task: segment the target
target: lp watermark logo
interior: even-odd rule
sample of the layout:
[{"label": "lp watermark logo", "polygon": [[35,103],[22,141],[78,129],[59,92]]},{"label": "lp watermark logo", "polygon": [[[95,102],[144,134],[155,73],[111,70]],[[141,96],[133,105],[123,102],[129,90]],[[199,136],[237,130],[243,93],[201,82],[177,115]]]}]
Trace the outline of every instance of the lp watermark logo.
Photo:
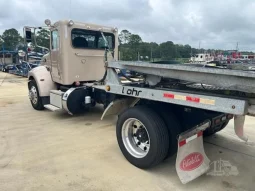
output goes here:
[{"label": "lp watermark logo", "polygon": [[234,166],[228,161],[226,161],[221,159],[216,161],[211,162],[210,166],[210,170],[207,174],[207,175],[216,176],[236,176],[240,173],[239,172],[236,166]]}]

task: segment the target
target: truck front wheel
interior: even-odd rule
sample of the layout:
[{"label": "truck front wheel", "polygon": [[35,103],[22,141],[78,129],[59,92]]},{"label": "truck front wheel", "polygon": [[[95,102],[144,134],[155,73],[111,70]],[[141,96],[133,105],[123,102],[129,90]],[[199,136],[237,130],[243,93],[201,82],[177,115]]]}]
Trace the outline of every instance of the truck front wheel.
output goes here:
[{"label": "truck front wheel", "polygon": [[39,110],[43,110],[44,108],[42,101],[42,99],[39,94],[38,88],[35,80],[31,80],[28,84],[29,92],[29,97],[31,104],[32,105],[34,109]]},{"label": "truck front wheel", "polygon": [[136,106],[125,111],[119,116],[117,123],[116,131],[117,139],[120,149],[127,160],[132,164],[139,168],[149,168],[156,165],[165,159],[168,153],[169,145],[169,135],[168,130],[163,120],[151,109],[144,106]]}]

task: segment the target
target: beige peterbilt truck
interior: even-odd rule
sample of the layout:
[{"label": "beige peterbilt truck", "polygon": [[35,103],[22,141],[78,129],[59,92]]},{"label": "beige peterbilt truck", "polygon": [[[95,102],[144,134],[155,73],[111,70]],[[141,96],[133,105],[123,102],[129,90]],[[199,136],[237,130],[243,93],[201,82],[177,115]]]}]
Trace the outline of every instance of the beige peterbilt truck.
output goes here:
[{"label": "beige peterbilt truck", "polygon": [[[235,71],[224,69],[207,68],[193,65],[186,65],[139,62],[128,62],[118,61],[118,32],[116,28],[71,21],[59,21],[53,24],[49,20],[45,20],[46,27],[50,32],[50,53],[44,56],[39,67],[32,69],[28,75],[29,98],[34,109],[39,110],[46,108],[52,111],[64,110],[71,114],[75,114],[93,107],[97,104],[103,104],[105,109],[102,118],[108,115],[118,115],[118,120],[116,126],[117,141],[123,154],[129,162],[140,168],[148,168],[158,164],[168,157],[174,155],[178,148],[176,164],[177,173],[183,183],[186,183],[205,173],[209,168],[209,160],[204,151],[201,134],[211,135],[223,129],[235,114],[235,132],[240,139],[247,142],[249,138],[243,133],[244,115],[255,115],[254,99],[255,87],[255,74],[251,72]],[[27,42],[31,41],[31,29],[36,27],[24,27],[25,37]],[[122,70],[134,71],[138,76],[131,78],[123,73]]]},{"label": "beige peterbilt truck", "polygon": [[[35,109],[40,110],[44,109],[45,107],[54,111],[63,108],[61,101],[56,101],[61,93],[58,90],[69,88],[73,86],[76,87],[84,83],[94,82],[102,80],[106,72],[106,65],[108,61],[117,59],[118,51],[118,32],[117,28],[101,26],[93,24],[89,24],[65,20],[56,22],[52,26],[49,20],[46,20],[47,29],[49,29],[51,34],[50,43],[50,53],[45,55],[42,60],[40,66],[30,72],[28,76],[30,93],[29,94],[32,105]],[[70,114],[78,113],[81,109],[74,107],[71,109],[73,103],[66,103],[65,108]],[[25,32],[29,33],[31,27],[25,27]],[[53,99],[57,102],[53,104],[49,104],[54,102]],[[50,97],[53,102],[50,102]]]}]

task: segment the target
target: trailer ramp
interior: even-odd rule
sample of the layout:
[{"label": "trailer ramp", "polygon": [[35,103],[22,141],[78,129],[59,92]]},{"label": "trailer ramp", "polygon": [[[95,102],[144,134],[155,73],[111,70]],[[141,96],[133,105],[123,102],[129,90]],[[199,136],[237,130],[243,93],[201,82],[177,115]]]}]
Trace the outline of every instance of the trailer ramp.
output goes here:
[{"label": "trailer ramp", "polygon": [[118,61],[113,61],[108,63],[108,67],[113,68],[124,69],[137,72],[143,74],[148,75],[152,75],[157,76],[163,78],[169,78],[183,80],[192,82],[196,83],[200,83],[212,85],[232,90],[240,91],[248,93],[255,93],[255,71],[235,70],[231,69],[209,68],[201,66],[188,64],[154,64],[147,62]]}]

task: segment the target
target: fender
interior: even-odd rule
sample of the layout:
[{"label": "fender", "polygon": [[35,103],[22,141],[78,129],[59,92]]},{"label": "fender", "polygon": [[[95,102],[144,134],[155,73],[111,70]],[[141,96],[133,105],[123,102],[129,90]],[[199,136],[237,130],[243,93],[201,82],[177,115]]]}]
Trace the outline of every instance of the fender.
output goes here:
[{"label": "fender", "polygon": [[28,76],[29,81],[28,84],[33,78],[36,82],[38,87],[39,95],[42,97],[46,96],[50,96],[50,90],[56,90],[57,88],[57,86],[55,82],[53,82],[51,76],[50,71],[47,70],[46,66],[39,66],[29,71]]},{"label": "fender", "polygon": [[124,98],[115,100],[109,104],[107,108],[104,111],[104,112],[101,117],[101,119],[102,121],[104,117],[111,115],[115,115],[121,113],[121,111],[122,111],[130,107],[132,107],[136,105],[140,99],[138,98],[130,97],[126,97],[128,98]]}]

